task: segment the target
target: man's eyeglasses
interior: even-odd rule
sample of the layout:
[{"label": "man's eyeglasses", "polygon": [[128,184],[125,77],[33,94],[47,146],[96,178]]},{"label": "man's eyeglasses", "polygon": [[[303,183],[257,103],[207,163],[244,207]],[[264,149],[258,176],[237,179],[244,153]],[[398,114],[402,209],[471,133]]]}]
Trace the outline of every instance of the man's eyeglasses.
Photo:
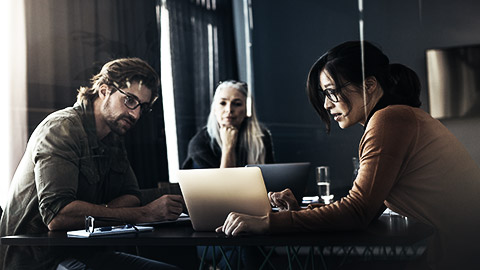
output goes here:
[{"label": "man's eyeglasses", "polygon": [[140,106],[141,114],[146,114],[152,111],[152,108],[150,107],[150,103],[146,102],[142,104],[138,98],[123,91],[119,88],[115,86],[111,86],[114,88],[125,96],[124,103],[125,106],[130,109],[133,110]]},{"label": "man's eyeglasses", "polygon": [[350,84],[350,82],[348,82],[337,88],[331,89],[322,90],[320,86],[319,88],[319,92],[323,94],[323,96],[327,98],[331,101],[337,103],[339,100],[338,94],[340,93],[340,90]]}]

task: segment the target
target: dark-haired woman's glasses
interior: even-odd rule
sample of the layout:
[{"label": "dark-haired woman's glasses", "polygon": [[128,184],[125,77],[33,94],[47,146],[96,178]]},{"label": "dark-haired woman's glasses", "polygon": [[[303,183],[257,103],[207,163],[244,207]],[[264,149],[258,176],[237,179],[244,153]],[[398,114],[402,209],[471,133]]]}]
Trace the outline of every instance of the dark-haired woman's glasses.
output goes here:
[{"label": "dark-haired woman's glasses", "polygon": [[152,108],[150,107],[150,103],[146,102],[145,103],[141,103],[138,99],[138,98],[132,95],[128,94],[117,87],[113,86],[115,89],[124,95],[125,95],[124,104],[126,107],[132,110],[133,110],[140,106],[141,114],[146,114],[152,111]]},{"label": "dark-haired woman's glasses", "polygon": [[321,92],[322,93],[324,97],[326,97],[331,101],[337,103],[339,100],[338,94],[340,93],[340,90],[350,84],[350,82],[348,82],[338,88],[330,89],[328,89],[322,90],[320,87],[319,92]]}]

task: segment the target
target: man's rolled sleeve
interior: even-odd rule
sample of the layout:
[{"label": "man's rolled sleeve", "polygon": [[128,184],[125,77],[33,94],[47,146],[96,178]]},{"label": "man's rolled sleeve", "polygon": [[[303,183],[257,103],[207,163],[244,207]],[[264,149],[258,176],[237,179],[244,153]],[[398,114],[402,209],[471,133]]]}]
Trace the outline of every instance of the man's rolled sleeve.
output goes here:
[{"label": "man's rolled sleeve", "polygon": [[76,199],[76,195],[78,183],[79,167],[79,160],[81,149],[80,143],[82,139],[73,135],[79,132],[71,132],[79,126],[66,118],[47,121],[37,132],[37,141],[32,152],[32,157],[34,165],[35,179],[39,204],[39,210],[44,222],[47,226],[60,210],[65,206]]}]

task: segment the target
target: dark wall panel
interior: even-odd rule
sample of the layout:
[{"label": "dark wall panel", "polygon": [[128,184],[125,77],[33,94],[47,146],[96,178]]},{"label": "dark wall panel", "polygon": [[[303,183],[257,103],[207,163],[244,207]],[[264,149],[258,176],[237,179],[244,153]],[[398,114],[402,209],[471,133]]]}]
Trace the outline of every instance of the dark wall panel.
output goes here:
[{"label": "dark wall panel", "polygon": [[[259,117],[272,131],[278,162],[310,161],[314,166],[327,165],[332,166],[332,188],[350,186],[353,169],[351,157],[358,155],[358,144],[363,132],[363,127],[356,126],[342,131],[334,122],[331,134],[326,136],[324,127],[309,103],[305,93],[305,83],[309,68],[319,56],[331,47],[344,41],[359,39],[358,6],[357,1],[318,1],[314,0],[296,1],[279,0],[275,1],[267,1],[253,0],[253,55],[256,103]],[[419,74],[423,87],[422,100],[424,104],[422,108],[428,111],[428,99],[426,84],[425,52],[427,48],[480,43],[480,36],[476,30],[480,22],[480,17],[473,13],[480,9],[480,2],[476,1],[427,0],[385,1],[364,1],[365,39],[373,42],[382,47],[392,62],[400,62],[413,68]],[[480,150],[470,138],[479,132],[478,128],[469,129],[472,125],[480,127],[480,119],[450,120],[445,123],[467,147],[474,158],[480,165]]]}]

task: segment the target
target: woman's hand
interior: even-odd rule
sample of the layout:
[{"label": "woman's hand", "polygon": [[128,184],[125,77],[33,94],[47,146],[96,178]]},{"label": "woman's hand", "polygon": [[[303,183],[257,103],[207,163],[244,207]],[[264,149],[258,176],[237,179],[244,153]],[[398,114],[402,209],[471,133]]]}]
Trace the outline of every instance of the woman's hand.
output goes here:
[{"label": "woman's hand", "polygon": [[227,216],[227,217],[223,225],[217,228],[216,231],[218,233],[222,232],[229,236],[236,236],[242,233],[259,234],[263,234],[267,232],[269,227],[268,220],[268,216],[254,216],[232,212]]},{"label": "woman's hand", "polygon": [[273,207],[277,207],[282,211],[292,211],[301,210],[301,209],[297,201],[292,192],[289,188],[286,189],[280,192],[269,192],[268,195],[270,202]]},{"label": "woman's hand", "polygon": [[220,135],[222,142],[222,154],[220,164],[220,168],[236,167],[236,155],[235,151],[238,134],[238,129],[232,126],[222,126],[220,129]]},{"label": "woman's hand", "polygon": [[225,149],[234,149],[237,141],[238,131],[238,129],[233,126],[223,126],[221,127],[220,128],[220,135],[222,142],[222,150]]}]

